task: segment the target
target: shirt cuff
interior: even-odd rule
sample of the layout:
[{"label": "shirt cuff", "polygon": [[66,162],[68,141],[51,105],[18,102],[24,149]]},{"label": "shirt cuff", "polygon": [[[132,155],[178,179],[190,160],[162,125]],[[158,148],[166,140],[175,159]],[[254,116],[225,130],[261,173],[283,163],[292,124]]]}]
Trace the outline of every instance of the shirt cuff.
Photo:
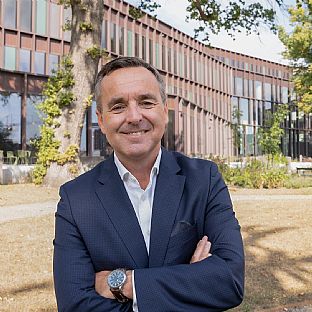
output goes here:
[{"label": "shirt cuff", "polygon": [[133,299],[133,303],[132,307],[134,312],[138,312],[138,308],[136,294],[135,287],[134,272],[135,272],[133,269],[132,274],[132,283]]}]

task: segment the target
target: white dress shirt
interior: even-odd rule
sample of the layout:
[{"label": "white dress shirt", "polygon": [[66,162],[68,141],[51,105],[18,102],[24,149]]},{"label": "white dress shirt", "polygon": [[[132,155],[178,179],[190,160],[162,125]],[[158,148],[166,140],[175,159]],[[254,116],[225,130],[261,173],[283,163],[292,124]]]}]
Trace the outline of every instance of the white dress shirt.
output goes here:
[{"label": "white dress shirt", "polygon": [[[114,152],[114,161],[120,176],[123,182],[137,217],[144,239],[146,246],[148,254],[149,252],[150,235],[151,227],[151,223],[153,202],[157,176],[159,172],[159,167],[161,156],[161,148],[153,166],[150,173],[150,178],[149,183],[145,190],[141,188],[139,183],[137,180],[122,164]],[[132,273],[133,301],[133,311],[138,312],[138,309],[136,297],[134,275],[134,270]]]}]

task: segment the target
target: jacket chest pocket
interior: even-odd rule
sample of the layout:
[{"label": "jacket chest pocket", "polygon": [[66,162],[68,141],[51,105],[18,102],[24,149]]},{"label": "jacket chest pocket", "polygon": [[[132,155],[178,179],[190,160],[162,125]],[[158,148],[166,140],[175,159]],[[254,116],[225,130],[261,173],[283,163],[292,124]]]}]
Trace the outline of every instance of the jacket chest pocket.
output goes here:
[{"label": "jacket chest pocket", "polygon": [[189,225],[187,228],[184,228],[180,231],[171,236],[169,242],[167,251],[164,263],[166,265],[183,264],[187,264],[189,263],[198,243],[198,239],[197,228],[194,226]]}]

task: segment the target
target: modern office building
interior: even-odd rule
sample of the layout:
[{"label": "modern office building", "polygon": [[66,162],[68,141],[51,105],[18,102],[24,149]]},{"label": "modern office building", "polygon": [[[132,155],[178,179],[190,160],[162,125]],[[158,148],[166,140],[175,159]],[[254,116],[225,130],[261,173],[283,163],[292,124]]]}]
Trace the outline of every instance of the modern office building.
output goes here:
[{"label": "modern office building", "polygon": [[[169,123],[162,143],[168,148],[190,155],[204,156],[209,154],[227,156],[236,155],[256,155],[261,154],[257,141],[258,128],[263,126],[268,112],[273,112],[279,103],[288,103],[292,110],[285,122],[285,135],[282,141],[283,154],[296,158],[300,155],[312,157],[312,116],[302,115],[292,103],[291,95],[290,71],[287,66],[218,48],[209,48],[202,43],[161,21],[146,15],[138,21],[133,20],[129,14],[130,5],[123,1],[104,0],[105,8],[103,19],[101,44],[107,51],[110,58],[114,58],[120,55],[138,56],[157,67],[163,76],[166,83],[169,109]],[[52,0],[11,0],[0,2],[0,149],[9,150],[31,149],[31,140],[39,135],[40,118],[35,107],[42,99],[42,86],[59,62],[61,57],[69,51],[70,41],[70,32],[62,30],[62,26],[70,16],[70,11],[58,5]],[[94,102],[86,114],[85,125],[82,131],[81,154],[91,156],[105,155],[106,141],[98,128]],[[235,143],[231,125],[236,122],[231,113],[237,110],[241,112],[240,122],[241,141],[238,147]]]}]

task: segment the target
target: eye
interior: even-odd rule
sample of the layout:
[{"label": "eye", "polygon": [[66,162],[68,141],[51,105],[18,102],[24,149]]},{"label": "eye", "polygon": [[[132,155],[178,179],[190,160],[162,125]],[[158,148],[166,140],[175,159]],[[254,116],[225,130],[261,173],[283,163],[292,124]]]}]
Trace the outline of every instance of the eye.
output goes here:
[{"label": "eye", "polygon": [[140,101],[140,106],[143,108],[148,109],[153,108],[156,104],[156,103],[150,100],[146,100],[141,102]]},{"label": "eye", "polygon": [[115,113],[119,113],[123,112],[126,108],[126,105],[123,103],[118,103],[114,105],[113,105],[110,110],[111,112]]}]

